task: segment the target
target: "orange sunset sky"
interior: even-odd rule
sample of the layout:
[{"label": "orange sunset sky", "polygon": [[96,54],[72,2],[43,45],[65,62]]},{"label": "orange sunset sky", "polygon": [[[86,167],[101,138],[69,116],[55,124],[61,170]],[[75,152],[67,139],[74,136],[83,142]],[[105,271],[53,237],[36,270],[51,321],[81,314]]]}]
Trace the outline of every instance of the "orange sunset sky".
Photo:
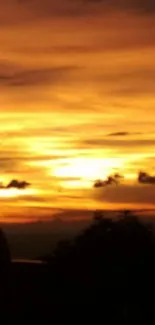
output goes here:
[{"label": "orange sunset sky", "polygon": [[[55,210],[64,209],[82,210],[95,209],[119,209],[123,208],[146,209],[155,208],[155,184],[138,184],[137,175],[141,169],[155,176],[155,16],[155,2],[150,0],[146,1],[97,0],[1,0],[0,6],[0,180],[4,187],[13,179],[28,182],[32,185],[24,189],[12,188],[0,188],[0,221],[7,220],[15,221],[17,217],[22,221],[42,215],[51,208]],[[99,178],[104,179],[115,173],[123,174],[124,178],[119,186],[113,185],[97,189],[92,188],[94,181]]]}]

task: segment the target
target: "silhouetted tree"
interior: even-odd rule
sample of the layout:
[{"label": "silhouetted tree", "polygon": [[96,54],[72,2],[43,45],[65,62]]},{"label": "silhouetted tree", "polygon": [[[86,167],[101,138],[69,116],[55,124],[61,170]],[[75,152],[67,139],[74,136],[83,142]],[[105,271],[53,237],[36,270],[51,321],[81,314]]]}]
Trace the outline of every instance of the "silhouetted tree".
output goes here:
[{"label": "silhouetted tree", "polygon": [[10,297],[11,291],[10,293],[11,288],[10,275],[11,277],[10,271],[11,273],[11,258],[8,243],[5,235],[3,231],[0,228],[0,308],[4,307],[5,306],[6,308],[7,302],[9,305],[11,296]]},{"label": "silhouetted tree", "polygon": [[97,301],[110,299],[111,303],[120,302],[121,308],[125,308],[132,305],[134,301],[139,304],[143,302],[147,305],[147,300],[141,292],[153,290],[155,269],[155,242],[153,230],[151,225],[142,223],[126,209],[118,220],[104,218],[101,212],[96,212],[92,224],[70,243],[67,242],[56,250],[53,265],[58,283],[58,299],[71,302],[71,300],[95,303]]}]

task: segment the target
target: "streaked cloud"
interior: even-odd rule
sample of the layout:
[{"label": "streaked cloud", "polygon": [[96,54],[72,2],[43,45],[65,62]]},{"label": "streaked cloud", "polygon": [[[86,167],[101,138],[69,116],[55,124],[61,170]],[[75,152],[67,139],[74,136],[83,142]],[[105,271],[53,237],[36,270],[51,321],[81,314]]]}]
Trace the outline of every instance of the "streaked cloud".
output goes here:
[{"label": "streaked cloud", "polygon": [[121,185],[117,187],[113,186],[106,187],[99,190],[98,193],[95,193],[95,198],[100,201],[104,204],[104,202],[109,202],[109,203],[114,205],[115,206],[123,205],[125,208],[125,205],[130,206],[133,208],[135,206],[139,207],[144,208],[147,206],[151,206],[152,207],[154,206],[155,198],[155,194],[153,190],[151,185],[142,186],[137,184],[132,185],[122,184]]},{"label": "streaked cloud", "polygon": [[[6,186],[14,179],[15,188],[0,189],[1,214],[12,215],[18,210],[24,216],[30,208],[33,214],[44,216],[45,212],[53,209],[80,210],[104,208],[111,209],[125,205],[148,207],[154,205],[154,195],[149,180],[155,173],[154,166],[155,126],[155,82],[155,46],[154,42],[155,36],[154,13],[155,5],[153,1],[140,1],[106,0],[102,1],[66,0],[45,0],[43,4],[41,0],[26,1],[2,0],[0,4],[0,41],[1,47],[0,64],[0,181]],[[94,193],[93,185],[96,178],[107,182],[109,175],[121,174],[125,176],[124,180],[117,186],[105,186]],[[147,183],[137,181],[137,173],[143,169],[147,174]],[[19,190],[20,180],[30,181],[31,186]]]},{"label": "streaked cloud", "polygon": [[28,70],[22,71],[22,70],[18,68],[18,70],[13,72],[10,71],[11,69],[8,71],[4,71],[2,75],[2,73],[0,73],[0,85],[14,87],[19,87],[26,86],[24,87],[31,86],[46,86],[47,84],[51,84],[64,81],[67,79],[68,74],[73,71],[77,69],[77,67],[67,66],[63,66],[65,67],[55,67],[47,69],[40,69]]},{"label": "streaked cloud", "polygon": [[84,0],[84,2],[89,4],[94,3],[102,4],[106,9],[112,8],[117,9],[128,9],[135,10],[142,13],[150,13],[154,12],[155,8],[155,5],[153,0],[147,0],[149,1],[141,0],[125,0],[127,1],[122,0],[118,0],[117,2],[114,0]]},{"label": "streaked cloud", "polygon": [[131,133],[123,131],[119,131],[117,132],[111,133],[106,136],[114,137],[118,137],[116,136],[120,137],[124,137],[127,136],[141,134],[139,133],[138,133],[134,132],[136,133]]}]

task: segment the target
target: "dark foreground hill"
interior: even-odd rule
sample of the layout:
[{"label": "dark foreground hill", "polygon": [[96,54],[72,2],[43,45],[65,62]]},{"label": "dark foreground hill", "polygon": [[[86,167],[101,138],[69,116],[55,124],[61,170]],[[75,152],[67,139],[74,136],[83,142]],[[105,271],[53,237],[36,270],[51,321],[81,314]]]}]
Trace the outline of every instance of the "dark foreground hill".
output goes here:
[{"label": "dark foreground hill", "polygon": [[47,317],[52,320],[55,317],[59,318],[62,314],[63,307],[67,311],[74,309],[77,315],[82,315],[83,311],[90,316],[93,314],[100,316],[101,320],[106,322],[111,320],[118,321],[147,321],[147,323],[155,320],[155,300],[154,296],[155,288],[155,240],[153,231],[151,226],[142,224],[138,220],[131,216],[126,216],[115,221],[105,219],[100,216],[97,216],[90,227],[73,240],[69,241],[61,242],[53,254],[44,258],[46,262],[41,264],[27,263],[12,263],[10,272],[11,294],[8,307],[15,311],[22,312],[26,315],[31,312],[35,315],[39,316]]}]

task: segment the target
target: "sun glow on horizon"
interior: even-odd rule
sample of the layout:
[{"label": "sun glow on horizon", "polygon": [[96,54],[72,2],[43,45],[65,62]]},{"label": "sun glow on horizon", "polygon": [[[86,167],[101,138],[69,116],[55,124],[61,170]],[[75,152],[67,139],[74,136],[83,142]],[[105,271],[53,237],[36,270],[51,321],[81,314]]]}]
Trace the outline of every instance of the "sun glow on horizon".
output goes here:
[{"label": "sun glow on horizon", "polygon": [[[0,0],[0,34],[1,54],[0,71],[1,75],[0,88],[0,217],[9,220],[28,220],[48,217],[52,219],[54,208],[60,213],[64,210],[110,209],[155,207],[155,184],[145,184],[138,180],[139,171],[147,172],[151,177],[155,178],[155,108],[155,48],[154,44],[155,34],[155,11],[153,0],[143,1],[112,1],[96,1],[44,0],[22,1]],[[116,174],[124,176],[118,180],[118,186],[105,180]],[[98,189],[94,185],[98,178],[102,181],[101,185],[109,185]]]},{"label": "sun glow on horizon", "polygon": [[87,187],[85,188],[91,187],[91,182],[96,180],[97,179],[106,179],[106,177],[113,173],[116,168],[123,168],[124,164],[124,162],[119,158],[72,158],[74,159],[70,159],[63,164],[55,167],[53,172],[52,173],[55,177],[68,178],[68,181],[64,180],[64,182],[62,181],[64,187],[71,188],[79,187],[83,188]]}]

